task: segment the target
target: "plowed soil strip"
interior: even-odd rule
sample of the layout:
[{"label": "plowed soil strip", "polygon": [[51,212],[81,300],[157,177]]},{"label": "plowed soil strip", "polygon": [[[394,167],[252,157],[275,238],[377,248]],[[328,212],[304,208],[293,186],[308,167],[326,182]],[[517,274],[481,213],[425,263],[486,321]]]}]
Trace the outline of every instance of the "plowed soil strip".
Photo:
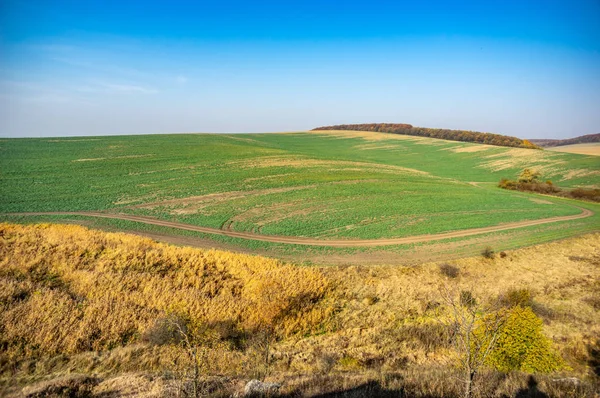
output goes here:
[{"label": "plowed soil strip", "polygon": [[275,243],[317,246],[340,247],[373,247],[428,242],[452,238],[466,237],[475,235],[558,222],[582,219],[594,215],[593,211],[575,206],[581,210],[580,214],[568,216],[564,216],[510,223],[494,226],[478,228],[435,234],[414,236],[410,237],[374,239],[367,240],[363,239],[346,239],[328,240],[300,237],[293,237],[270,235],[263,235],[245,232],[239,232],[198,226],[177,222],[166,221],[148,217],[114,213],[92,212],[41,212],[19,213],[9,213],[4,215],[23,216],[56,215],[70,216],[68,215],[104,218],[123,220],[178,229],[245,239]]}]

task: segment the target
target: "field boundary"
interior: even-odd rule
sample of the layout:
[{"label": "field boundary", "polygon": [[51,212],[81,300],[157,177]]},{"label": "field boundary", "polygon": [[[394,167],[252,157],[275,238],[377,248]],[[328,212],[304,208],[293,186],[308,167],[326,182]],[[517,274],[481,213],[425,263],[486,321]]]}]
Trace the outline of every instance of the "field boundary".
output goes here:
[{"label": "field boundary", "polygon": [[590,217],[594,215],[593,211],[579,206],[569,205],[581,210],[580,214],[508,223],[494,226],[468,229],[435,234],[418,235],[414,236],[397,238],[367,239],[342,239],[328,240],[300,237],[273,235],[263,235],[247,232],[241,232],[193,225],[179,222],[167,221],[145,216],[138,216],[119,213],[93,212],[37,212],[5,213],[0,215],[9,216],[80,216],[123,220],[178,229],[222,236],[274,243],[315,246],[322,246],[343,248],[344,247],[372,247],[419,243],[455,238],[466,237],[476,235],[565,221],[570,221]]}]

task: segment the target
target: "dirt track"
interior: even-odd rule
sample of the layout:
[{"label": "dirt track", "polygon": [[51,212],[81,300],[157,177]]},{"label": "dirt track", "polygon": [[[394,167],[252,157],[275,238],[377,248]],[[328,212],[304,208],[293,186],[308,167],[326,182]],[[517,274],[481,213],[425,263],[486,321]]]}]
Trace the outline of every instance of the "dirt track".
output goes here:
[{"label": "dirt track", "polygon": [[301,237],[291,237],[271,235],[262,235],[245,232],[239,232],[206,227],[202,227],[183,223],[166,221],[148,217],[114,213],[90,212],[44,212],[16,213],[4,214],[19,216],[54,215],[71,215],[115,219],[117,219],[204,233],[238,238],[276,243],[303,245],[337,247],[372,247],[415,243],[428,242],[452,238],[458,238],[525,227],[585,218],[595,215],[593,211],[575,206],[581,210],[580,214],[569,216],[564,216],[535,220],[510,223],[495,226],[479,228],[436,234],[397,238],[388,238],[368,240],[357,239],[337,240],[325,240]]}]

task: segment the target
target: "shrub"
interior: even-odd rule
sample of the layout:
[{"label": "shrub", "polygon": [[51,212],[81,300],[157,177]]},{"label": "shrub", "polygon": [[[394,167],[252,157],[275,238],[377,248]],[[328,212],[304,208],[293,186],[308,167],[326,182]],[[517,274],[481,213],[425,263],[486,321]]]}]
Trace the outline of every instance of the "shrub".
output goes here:
[{"label": "shrub", "polygon": [[183,336],[179,331],[179,329],[186,333],[188,329],[186,321],[180,317],[170,315],[163,317],[157,319],[152,326],[147,329],[142,336],[142,341],[146,342],[153,345],[158,345],[179,344],[182,340]]},{"label": "shrub", "polygon": [[530,373],[548,373],[564,368],[564,363],[561,357],[553,350],[551,342],[542,332],[542,320],[536,316],[530,308],[518,306],[510,310],[498,336],[495,347],[488,358],[488,364],[503,372],[507,372],[515,370]]},{"label": "shrub", "polygon": [[516,190],[518,186],[518,185],[515,181],[506,179],[507,178],[502,178],[504,179],[501,179],[498,185],[500,188],[512,190]]},{"label": "shrub", "polygon": [[439,265],[440,272],[444,275],[449,278],[456,278],[459,276],[460,272],[459,268],[453,265],[446,263]]},{"label": "shrub", "polygon": [[571,191],[570,192],[570,196],[578,199],[582,199],[594,201],[600,201],[600,189],[591,189],[577,188]]},{"label": "shrub", "polygon": [[482,250],[481,254],[484,258],[488,259],[492,259],[495,257],[495,253],[493,249],[489,246],[488,246]]},{"label": "shrub", "polygon": [[348,356],[344,356],[338,361],[338,365],[345,370],[356,370],[361,368],[359,361],[355,358]]},{"label": "shrub", "polygon": [[499,254],[501,258],[505,258],[507,257],[507,253],[503,251],[502,250]]},{"label": "shrub", "polygon": [[460,304],[463,306],[468,307],[472,307],[476,305],[477,305],[477,301],[475,297],[473,295],[471,291],[467,290],[464,290],[460,292]]},{"label": "shrub", "polygon": [[534,170],[528,169],[524,169],[519,176],[518,181],[520,183],[531,183],[537,181],[540,175],[540,173]]},{"label": "shrub", "polygon": [[511,289],[507,291],[499,297],[500,304],[506,307],[511,308],[518,306],[527,307],[531,307],[532,303],[532,294],[530,290],[526,288],[522,288],[518,289]]}]

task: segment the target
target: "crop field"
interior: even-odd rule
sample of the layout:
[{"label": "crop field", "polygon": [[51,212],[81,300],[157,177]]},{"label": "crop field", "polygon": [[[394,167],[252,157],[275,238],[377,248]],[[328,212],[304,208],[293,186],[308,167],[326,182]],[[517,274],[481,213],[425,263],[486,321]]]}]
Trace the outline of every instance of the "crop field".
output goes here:
[{"label": "crop field", "polygon": [[600,143],[585,143],[583,144],[576,144],[553,147],[546,148],[548,150],[556,152],[572,153],[585,155],[589,155],[600,156]]},{"label": "crop field", "polygon": [[[595,205],[496,189],[495,184],[502,177],[515,178],[523,168],[533,168],[563,188],[600,186],[600,164],[597,157],[563,153],[491,146],[368,132],[319,131],[275,134],[197,134],[0,140],[0,213],[42,212],[101,212],[149,217],[231,232],[328,240],[374,240],[445,233],[555,217],[573,216],[582,213],[582,208],[597,209]],[[562,232],[566,236],[598,229],[597,215],[588,218],[556,224],[577,225]],[[257,244],[248,240],[206,234],[203,239],[225,242],[241,247],[280,248],[286,244]],[[526,244],[546,240],[550,224],[533,229]],[[0,218],[15,221],[15,216],[5,215]],[[536,241],[536,230],[544,231]]]}]

